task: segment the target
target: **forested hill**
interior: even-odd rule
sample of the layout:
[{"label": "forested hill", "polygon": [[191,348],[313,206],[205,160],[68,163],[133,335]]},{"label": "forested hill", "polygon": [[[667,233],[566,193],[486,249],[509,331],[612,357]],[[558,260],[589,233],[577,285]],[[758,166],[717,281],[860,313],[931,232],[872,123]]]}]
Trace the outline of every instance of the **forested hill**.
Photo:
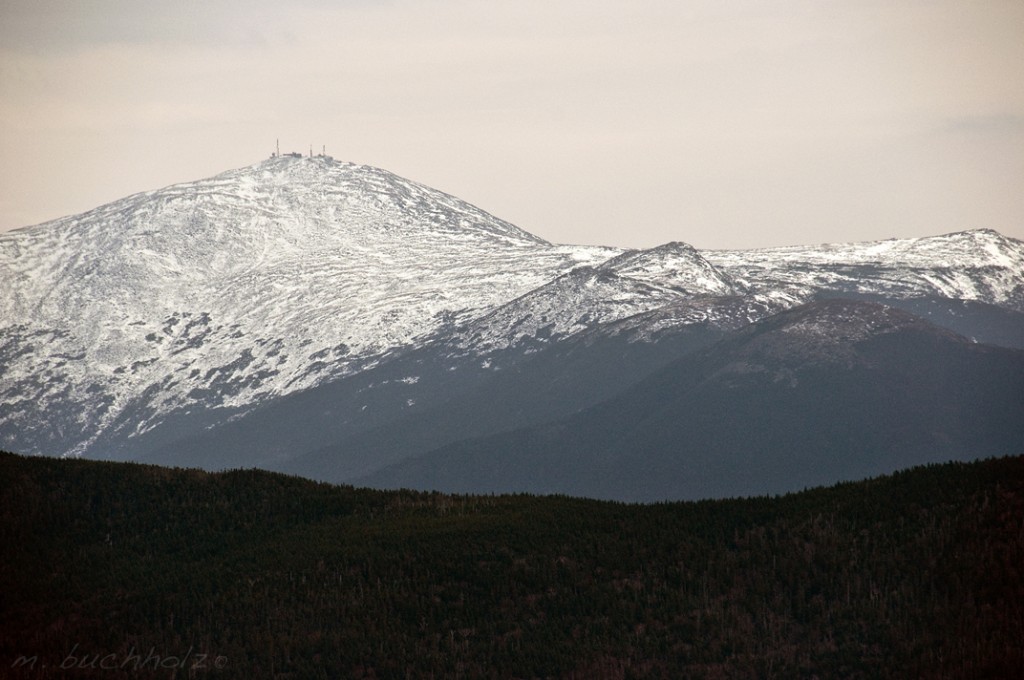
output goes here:
[{"label": "forested hill", "polygon": [[468,496],[361,490],[250,470],[222,473],[0,454],[0,676],[15,678],[215,677],[220,678],[417,677],[820,677],[871,678],[1014,677],[1024,662],[1024,457],[920,468],[883,478],[774,498],[630,506],[554,496]]}]

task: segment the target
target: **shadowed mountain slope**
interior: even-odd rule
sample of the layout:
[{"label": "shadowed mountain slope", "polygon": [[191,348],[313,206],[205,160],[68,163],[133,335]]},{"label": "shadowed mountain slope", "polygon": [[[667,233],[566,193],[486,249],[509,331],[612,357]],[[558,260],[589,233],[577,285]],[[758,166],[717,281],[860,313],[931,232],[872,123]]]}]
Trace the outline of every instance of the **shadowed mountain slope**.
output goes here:
[{"label": "shadowed mountain slope", "polygon": [[915,464],[1021,452],[1024,442],[1024,352],[975,344],[901,311],[873,303],[829,299],[803,306],[761,321],[708,348],[691,353],[610,400],[553,423],[453,444],[358,480],[371,485],[485,493],[515,490],[629,500],[687,499],[787,492],[810,486],[879,474]]}]

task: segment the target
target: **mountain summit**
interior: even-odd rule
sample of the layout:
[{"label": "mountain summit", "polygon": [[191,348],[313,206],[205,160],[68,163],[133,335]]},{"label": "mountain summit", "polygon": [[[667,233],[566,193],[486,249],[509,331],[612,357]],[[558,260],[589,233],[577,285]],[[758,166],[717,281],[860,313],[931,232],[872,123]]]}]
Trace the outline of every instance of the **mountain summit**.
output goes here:
[{"label": "mountain summit", "polygon": [[551,421],[615,396],[688,354],[796,307],[831,297],[881,304],[880,320],[897,308],[983,343],[1024,346],[1024,244],[986,229],[926,238],[746,251],[700,251],[679,241],[644,250],[550,244],[459,199],[380,169],[317,157],[288,155],[205,179],[130,196],[81,214],[0,235],[0,447],[25,453],[125,458],[210,467],[268,465],[342,482],[457,441]]},{"label": "mountain summit", "polygon": [[[0,235],[0,323],[5,329],[0,421],[27,420],[42,439],[26,447],[24,424],[3,443],[33,452],[83,451],[90,430],[107,422],[128,406],[145,406],[136,427],[146,430],[149,417],[198,402],[205,406],[238,406],[311,386],[345,374],[458,319],[484,312],[578,266],[603,261],[611,251],[599,248],[554,246],[451,196],[377,169],[327,159],[282,156],[203,180],[134,195],[83,214]],[[55,412],[80,411],[81,416],[56,428],[45,424]]]}]

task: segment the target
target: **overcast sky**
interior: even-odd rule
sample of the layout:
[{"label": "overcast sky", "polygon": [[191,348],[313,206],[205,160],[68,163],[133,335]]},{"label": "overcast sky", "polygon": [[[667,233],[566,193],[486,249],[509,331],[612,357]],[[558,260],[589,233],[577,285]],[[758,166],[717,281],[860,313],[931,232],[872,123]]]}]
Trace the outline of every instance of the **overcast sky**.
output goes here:
[{"label": "overcast sky", "polygon": [[128,194],[204,177],[265,159],[280,137],[282,151],[321,149],[340,159],[377,166],[451,193],[550,241],[642,247],[678,239],[702,248],[728,248],[919,236],[985,226],[1024,239],[1024,4],[1021,0],[839,1],[537,0],[214,0],[153,3],[136,0],[2,0],[0,10],[0,231],[84,211]]}]

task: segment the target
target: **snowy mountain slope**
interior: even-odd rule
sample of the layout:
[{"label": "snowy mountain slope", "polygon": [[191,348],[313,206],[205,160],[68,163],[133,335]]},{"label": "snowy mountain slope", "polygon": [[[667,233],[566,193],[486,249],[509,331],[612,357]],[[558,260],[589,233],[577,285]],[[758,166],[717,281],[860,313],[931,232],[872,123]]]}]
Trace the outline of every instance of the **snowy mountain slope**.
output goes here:
[{"label": "snowy mountain slope", "polygon": [[470,325],[465,344],[477,351],[485,351],[540,340],[564,338],[597,325],[661,307],[677,301],[681,296],[672,290],[620,276],[615,271],[597,267],[579,267],[487,314]]},{"label": "snowy mountain slope", "polygon": [[[378,364],[363,371],[261,404],[208,429],[200,413],[173,416],[140,436],[123,438],[119,418],[93,446],[98,455],[166,464],[197,465],[216,469],[254,465],[338,483],[455,440],[551,420],[611,396],[682,355],[750,324],[748,320],[786,309],[786,304],[744,296],[684,300],[614,322],[594,326],[557,342],[548,336],[487,350],[477,353],[455,345],[462,337],[443,337],[382,358]],[[127,424],[132,422],[132,412],[121,414]]]},{"label": "snowy mountain slope", "polygon": [[[571,340],[579,353],[612,337],[649,345],[682,334],[734,330],[820,296],[857,296],[912,306],[937,299],[963,333],[982,321],[990,338],[1013,335],[1024,307],[1024,245],[986,230],[930,238],[738,252],[700,252],[680,242],[642,250],[552,245],[449,195],[378,169],[318,158],[283,156],[209,178],[128,197],[88,212],[0,236],[0,446],[25,453],[127,455],[135,448],[172,451],[175,443],[222,427],[292,396],[274,426],[284,432],[311,425],[302,410],[316,409],[356,428],[379,427],[487,382],[487,371],[517,367],[531,355]],[[582,380],[603,396],[616,385]],[[266,459],[290,455],[283,440]],[[965,300],[974,305],[967,315],[951,305]],[[338,437],[356,432],[345,424]],[[373,403],[380,412],[362,414]]]},{"label": "snowy mountain slope", "polygon": [[376,169],[320,159],[285,156],[203,180],[130,197],[81,215],[0,236],[0,327],[3,331],[0,420],[45,421],[42,412],[77,410],[82,428],[72,434],[73,421],[51,430],[31,451],[66,452],[66,443],[109,421],[130,404],[144,400],[150,412],[137,424],[140,433],[165,412],[193,404],[235,406],[309,387],[372,363],[383,353],[521,294],[578,265],[600,262],[616,252],[603,248],[552,246],[452,197]]},{"label": "snowy mountain slope", "polygon": [[462,345],[480,352],[527,343],[564,338],[597,327],[694,298],[708,299],[736,294],[737,290],[731,281],[706,260],[690,245],[679,243],[670,243],[647,250],[630,250],[614,256],[596,266],[580,266],[490,312],[476,320],[460,333]]},{"label": "snowy mountain slope", "polygon": [[671,242],[650,249],[627,251],[611,258],[600,265],[601,270],[612,271],[619,276],[651,285],[672,290],[687,298],[720,296],[736,294],[738,290],[734,281],[713,265],[694,248],[687,243]]},{"label": "snowy mountain slope", "polygon": [[[1024,312],[1024,244],[989,230],[979,230],[926,238],[746,251],[709,251],[702,254],[687,244],[671,243],[642,251],[625,251],[596,266],[574,270],[486,314],[458,332],[463,345],[479,352],[521,344],[536,346],[536,341],[563,338],[598,328],[609,329],[620,322],[630,325],[654,323],[647,331],[704,322],[728,308],[732,314],[745,307],[741,322],[752,323],[776,311],[822,297],[847,296],[884,301],[961,300],[993,305],[1009,311]],[[662,309],[658,323],[645,315]],[[962,324],[955,324],[960,331],[968,329]]]},{"label": "snowy mountain slope", "polygon": [[869,294],[899,298],[940,297],[989,303],[1024,312],[1024,243],[991,230],[981,229],[931,237],[844,244],[829,244],[813,247],[790,247],[743,251],[706,251],[707,260],[753,292],[781,292],[804,297],[823,292]]},{"label": "snowy mountain slope", "polygon": [[[331,482],[352,482],[356,477],[454,442],[552,421],[617,395],[677,359],[749,325],[749,317],[767,315],[767,309],[747,298],[724,297],[685,300],[609,323],[595,326],[557,341],[536,342],[524,353],[521,345],[483,355],[492,373],[470,384],[430,394],[431,381],[422,380],[405,388],[418,407],[379,427],[336,438],[321,448],[297,455],[273,469]],[[212,454],[230,447],[230,438],[211,430],[210,435],[191,441],[188,448],[203,447]],[[237,421],[248,432],[269,427],[256,413]],[[473,371],[460,368],[458,372],[469,374]]]}]

